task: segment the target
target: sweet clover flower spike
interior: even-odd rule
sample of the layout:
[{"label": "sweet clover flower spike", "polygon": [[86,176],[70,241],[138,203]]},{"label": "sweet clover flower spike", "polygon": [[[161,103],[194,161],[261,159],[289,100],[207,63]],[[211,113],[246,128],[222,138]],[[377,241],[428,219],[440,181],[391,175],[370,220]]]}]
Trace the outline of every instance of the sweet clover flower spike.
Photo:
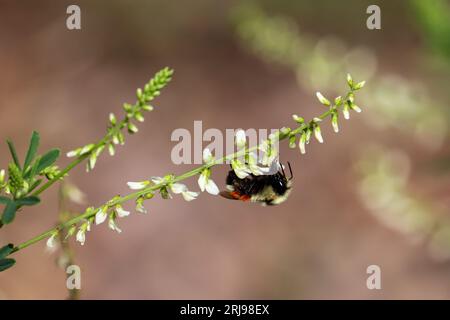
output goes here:
[{"label": "sweet clover flower spike", "polygon": [[149,105],[152,100],[160,94],[161,89],[165,87],[170,82],[173,72],[170,68],[165,68],[156,73],[154,77],[144,86],[144,89],[137,89],[136,94],[137,100],[135,104],[124,103],[123,108],[125,115],[120,122],[113,113],[109,113],[109,124],[108,131],[105,137],[97,143],[88,145],[84,147],[76,149],[67,153],[68,157],[86,158],[89,157],[89,161],[87,167],[88,171],[92,170],[95,166],[97,159],[103,151],[106,146],[111,156],[115,155],[115,145],[123,145],[126,140],[122,131],[125,127],[130,134],[134,134],[138,132],[138,126],[132,121],[143,122],[144,118],[143,111],[153,111],[153,106]]},{"label": "sweet clover flower spike", "polygon": [[[118,218],[127,216],[131,214],[120,206],[127,201],[135,200],[137,212],[146,213],[143,203],[154,196],[154,193],[159,191],[164,198],[170,198],[169,190],[173,193],[182,195],[186,201],[190,201],[198,197],[198,193],[189,190],[181,181],[199,175],[198,182],[201,191],[206,191],[212,194],[218,194],[219,190],[216,184],[210,179],[212,167],[227,160],[231,160],[231,164],[234,171],[239,178],[244,178],[251,174],[260,174],[276,172],[280,168],[278,162],[273,159],[269,166],[260,166],[253,151],[261,150],[266,154],[279,154],[274,142],[288,139],[290,146],[295,146],[298,138],[298,147],[303,155],[306,151],[306,146],[311,140],[312,133],[319,142],[323,141],[319,124],[323,125],[324,121],[331,117],[331,124],[336,133],[339,129],[338,124],[339,111],[343,113],[347,119],[351,111],[361,111],[354,101],[354,93],[364,86],[364,82],[355,84],[349,75],[347,79],[350,89],[345,96],[335,98],[333,102],[322,100],[323,95],[317,95],[323,104],[329,102],[328,110],[317,117],[308,122],[304,121],[301,117],[293,115],[293,119],[297,125],[294,129],[282,128],[270,136],[268,140],[257,146],[247,147],[244,131],[240,130],[236,137],[236,143],[241,149],[220,159],[215,160],[210,151],[205,149],[203,155],[204,164],[179,176],[169,175],[162,177],[152,177],[151,181],[129,182],[128,186],[135,191],[123,196],[117,196],[97,208],[89,208],[83,213],[29,240],[14,247],[12,253],[16,252],[34,244],[41,240],[46,239],[51,248],[58,231],[68,229],[66,237],[76,236],[77,241],[84,245],[86,238],[86,234],[90,229],[91,223],[101,223],[105,221],[105,217],[109,217],[108,225],[110,229],[121,232],[116,223]],[[15,168],[10,168],[11,173],[6,187],[12,192],[16,192],[25,186],[20,179],[20,175],[15,176]],[[151,89],[145,88],[137,93],[140,104],[144,101],[146,92]],[[75,150],[76,155],[89,150],[89,156],[93,151],[92,146],[88,146],[82,150]],[[126,106],[127,114],[133,112],[133,106]],[[123,141],[119,133],[116,136],[118,142]],[[118,121],[113,118],[109,120],[117,125]],[[237,159],[244,155],[244,162]],[[156,91],[152,92],[156,95]]]}]

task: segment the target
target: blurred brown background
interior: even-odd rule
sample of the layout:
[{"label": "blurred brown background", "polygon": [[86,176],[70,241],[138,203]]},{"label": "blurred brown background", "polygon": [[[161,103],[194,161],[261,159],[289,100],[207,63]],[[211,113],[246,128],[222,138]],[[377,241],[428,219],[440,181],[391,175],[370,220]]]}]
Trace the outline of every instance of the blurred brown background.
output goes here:
[{"label": "blurred brown background", "polygon": [[[255,298],[282,299],[325,299],[450,298],[450,239],[446,230],[449,211],[447,130],[449,93],[448,50],[425,10],[417,1],[377,1],[382,11],[382,30],[370,31],[366,27],[368,1],[253,1],[249,8],[239,1],[75,1],[82,11],[82,31],[67,31],[65,24],[68,1],[0,1],[0,138],[12,137],[21,154],[25,153],[31,130],[41,132],[41,150],[59,146],[64,153],[104,136],[109,112],[120,114],[123,102],[134,102],[134,91],[165,65],[175,69],[174,79],[155,102],[155,111],[147,115],[137,135],[127,137],[126,146],[119,148],[115,157],[102,156],[93,172],[87,174],[82,166],[72,171],[69,179],[87,194],[89,205],[99,205],[116,194],[129,192],[125,183],[163,174],[184,172],[193,167],[172,165],[170,135],[175,128],[193,129],[193,120],[203,120],[203,128],[275,128],[294,125],[290,117],[294,112],[309,118],[323,111],[313,95],[319,90],[329,97],[343,92],[347,64],[357,80],[369,80],[361,99],[362,114],[353,114],[350,121],[341,120],[341,132],[336,136],[328,126],[324,126],[325,144],[311,143],[305,156],[283,144],[280,157],[293,165],[295,188],[286,204],[269,208],[236,202],[204,194],[189,204],[177,196],[169,202],[156,197],[147,203],[148,216],[133,214],[120,222],[123,233],[119,235],[100,225],[88,234],[84,248],[75,242],[76,262],[82,268],[82,299],[244,299]],[[67,295],[64,272],[55,263],[56,255],[45,254],[45,241],[17,254],[17,266],[0,275],[0,299],[64,299]],[[57,185],[43,195],[43,203],[19,215],[15,223],[0,231],[0,243],[20,243],[49,228],[57,222]],[[300,43],[288,58],[278,41],[286,35],[261,29],[281,26],[289,40],[291,30]],[[366,289],[366,268],[374,263],[382,269],[382,290]],[[398,171],[409,167],[392,190],[382,184]],[[213,171],[213,179],[223,188],[227,165]],[[5,143],[0,149],[0,168],[6,168],[9,158]],[[377,155],[364,158],[368,145]],[[388,167],[372,163],[378,156]],[[189,187],[197,190],[196,180],[190,180]],[[59,162],[60,166],[69,163],[65,156]],[[379,196],[388,189],[389,196]],[[413,211],[416,215],[402,219]]]}]

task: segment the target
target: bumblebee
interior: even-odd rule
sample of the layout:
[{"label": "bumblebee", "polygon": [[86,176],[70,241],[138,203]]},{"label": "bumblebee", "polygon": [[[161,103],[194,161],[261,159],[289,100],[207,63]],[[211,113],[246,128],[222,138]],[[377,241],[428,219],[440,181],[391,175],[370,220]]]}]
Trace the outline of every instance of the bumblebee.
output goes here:
[{"label": "bumblebee", "polygon": [[265,175],[256,175],[250,174],[244,179],[239,178],[233,170],[230,170],[226,178],[227,191],[222,191],[220,195],[228,199],[246,201],[257,202],[263,205],[277,205],[287,200],[288,197],[292,188],[292,182],[293,176],[291,167],[288,161],[288,165],[290,173],[290,178],[288,179],[285,174],[283,166],[278,163],[279,170],[275,174]]}]

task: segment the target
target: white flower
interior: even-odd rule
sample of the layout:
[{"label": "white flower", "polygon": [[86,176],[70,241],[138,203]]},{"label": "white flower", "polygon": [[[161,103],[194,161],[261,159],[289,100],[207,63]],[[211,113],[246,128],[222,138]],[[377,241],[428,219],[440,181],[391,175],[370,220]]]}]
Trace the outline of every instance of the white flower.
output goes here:
[{"label": "white flower", "polygon": [[321,134],[321,130],[319,126],[316,126],[314,129],[314,133],[316,138],[319,142],[320,143],[324,143],[323,138]]},{"label": "white flower", "polygon": [[359,113],[363,112],[362,111],[360,107],[356,105],[352,105],[352,109],[357,112]]},{"label": "white flower", "polygon": [[195,192],[187,190],[183,192],[182,191],[182,195],[185,201],[190,201],[194,200],[198,197],[199,193],[197,192]]},{"label": "white flower", "polygon": [[201,174],[198,180],[198,184],[202,192],[206,191],[205,190],[209,193],[213,195],[217,195],[219,192],[219,190],[217,186],[212,179],[209,178],[211,173],[209,169],[205,169]]},{"label": "white flower", "polygon": [[278,141],[273,141],[265,140],[259,145],[258,149],[264,152],[263,158],[261,162],[262,166],[270,166],[272,162],[276,160],[278,157],[278,151],[277,147],[278,145]]},{"label": "white flower", "polygon": [[170,183],[170,188],[173,193],[178,194],[182,193],[186,191],[187,191],[187,189],[186,185],[179,183],[172,183],[171,185]]},{"label": "white flower", "polygon": [[352,89],[353,85],[353,81],[352,77],[348,72],[347,77],[347,82],[348,84]]},{"label": "white flower", "polygon": [[147,180],[148,181],[132,182],[128,182],[127,185],[128,185],[130,189],[135,190],[139,190],[143,189],[148,186],[150,182]]},{"label": "white flower", "polygon": [[330,101],[323,96],[320,92],[316,92],[316,95],[318,99],[323,105],[330,106]]},{"label": "white flower", "polygon": [[80,242],[81,245],[84,245],[85,241],[85,237],[86,231],[90,231],[90,223],[91,222],[87,221],[81,225],[76,235],[76,241]]},{"label": "white flower", "polygon": [[82,148],[81,147],[80,155],[82,155],[90,152],[94,149],[95,145],[96,144],[89,144],[87,145]]},{"label": "white flower", "polygon": [[190,192],[186,186],[186,185],[179,183],[171,183],[170,186],[171,191],[176,194],[182,194],[183,198],[187,201],[191,201],[195,199],[196,199],[199,194],[199,193],[191,191]]},{"label": "white flower", "polygon": [[239,178],[242,179],[246,178],[251,172],[250,171],[245,165],[238,160],[232,160],[231,164],[234,171]]},{"label": "white flower", "polygon": [[333,113],[332,118],[332,126],[335,133],[338,133],[339,132],[338,121],[338,117],[337,113]]},{"label": "white flower", "polygon": [[85,241],[85,234],[86,230],[81,229],[77,232],[76,237],[76,241],[80,242],[81,245],[84,245]]},{"label": "white flower", "polygon": [[139,198],[137,202],[136,200],[136,211],[143,214],[147,214],[147,210],[145,208],[143,204],[143,200],[139,200],[142,198]]},{"label": "white flower", "polygon": [[349,108],[347,104],[345,104],[343,108],[343,113],[344,117],[346,120],[350,119],[350,117]]},{"label": "white flower", "polygon": [[235,140],[236,146],[240,149],[244,147],[245,147],[246,143],[246,135],[244,130],[240,129],[238,131],[237,129],[235,136]]},{"label": "white flower", "polygon": [[116,208],[116,212],[118,216],[118,217],[122,218],[127,216],[130,215],[130,212],[125,210],[119,205],[117,205]]},{"label": "white flower", "polygon": [[214,161],[214,157],[211,152],[208,148],[205,148],[203,151],[203,162],[208,164]]},{"label": "white flower", "polygon": [[115,222],[115,220],[113,216],[114,215],[111,215],[108,222],[108,226],[111,230],[116,231],[119,233],[123,232],[122,231],[117,225]]},{"label": "white flower", "polygon": [[166,180],[162,177],[158,177],[154,176],[155,177],[151,177],[151,181],[156,184],[159,184],[164,182]]},{"label": "white flower", "polygon": [[107,216],[107,210],[106,210],[103,208],[102,208],[96,213],[95,217],[95,221],[96,225],[98,225],[102,223],[106,220]]},{"label": "white flower", "polygon": [[307,134],[304,132],[303,132],[300,138],[299,143],[299,147],[301,154],[305,154],[306,152],[305,146],[307,139]]},{"label": "white flower", "polygon": [[263,175],[268,173],[270,168],[269,167],[272,161],[271,157],[267,157],[267,154],[264,156],[263,163],[265,159],[267,164],[265,167],[258,166],[257,157],[255,153],[251,152],[253,153],[249,153],[248,162],[248,168],[253,175]]},{"label": "white flower", "polygon": [[66,153],[66,156],[70,158],[73,157],[74,157],[79,155],[80,151],[78,148],[77,150],[73,150]]},{"label": "white flower", "polygon": [[58,245],[57,239],[58,233],[56,232],[49,237],[46,243],[46,251],[51,253],[55,251],[57,249]]}]

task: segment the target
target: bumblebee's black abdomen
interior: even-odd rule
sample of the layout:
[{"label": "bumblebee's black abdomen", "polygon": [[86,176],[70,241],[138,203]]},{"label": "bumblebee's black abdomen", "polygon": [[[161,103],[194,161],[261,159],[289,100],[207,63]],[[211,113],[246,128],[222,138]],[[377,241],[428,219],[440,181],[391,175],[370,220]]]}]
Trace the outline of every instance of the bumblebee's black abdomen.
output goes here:
[{"label": "bumblebee's black abdomen", "polygon": [[241,179],[237,176],[233,170],[230,170],[227,176],[226,180],[226,184],[233,187],[233,189],[242,195],[252,196],[257,194],[263,191],[267,186],[271,186],[275,192],[279,195],[283,195],[287,190],[287,182],[285,177],[279,172],[273,175],[264,175],[256,176],[252,174],[248,175],[245,179]]}]

